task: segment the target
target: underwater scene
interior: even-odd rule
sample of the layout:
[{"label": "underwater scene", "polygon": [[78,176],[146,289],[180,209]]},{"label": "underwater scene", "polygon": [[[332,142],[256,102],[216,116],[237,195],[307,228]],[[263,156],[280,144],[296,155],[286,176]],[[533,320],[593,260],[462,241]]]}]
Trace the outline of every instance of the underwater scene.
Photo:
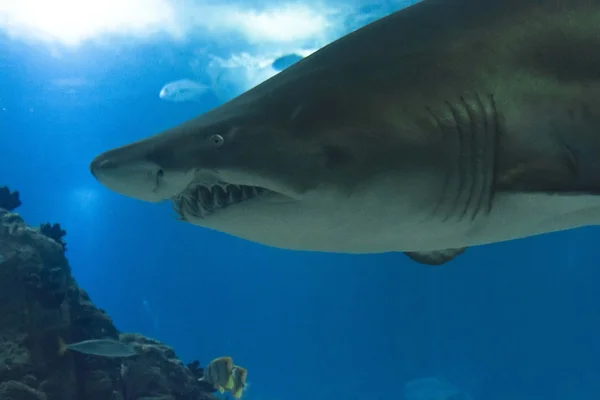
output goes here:
[{"label": "underwater scene", "polygon": [[600,400],[600,263],[600,115],[600,0],[225,0],[0,0],[0,400]]}]

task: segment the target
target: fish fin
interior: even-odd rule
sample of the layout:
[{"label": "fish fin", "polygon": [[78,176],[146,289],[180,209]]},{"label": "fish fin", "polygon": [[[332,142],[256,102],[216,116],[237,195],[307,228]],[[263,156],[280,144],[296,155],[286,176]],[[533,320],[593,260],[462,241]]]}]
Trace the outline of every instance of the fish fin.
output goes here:
[{"label": "fish fin", "polygon": [[58,354],[59,356],[63,356],[68,350],[69,348],[68,346],[62,337],[58,337],[57,342],[58,340]]},{"label": "fish fin", "polygon": [[231,374],[228,379],[224,386],[224,388],[229,390],[233,389],[235,385],[234,380],[234,378]]},{"label": "fish fin", "polygon": [[210,81],[211,81],[209,88],[212,91],[214,91],[221,82],[220,81],[223,75],[224,75],[224,71],[220,71],[216,76],[217,77],[210,77]]},{"label": "fish fin", "polygon": [[236,399],[240,399],[242,396],[244,388],[243,387],[231,392],[233,397]]},{"label": "fish fin", "polygon": [[211,361],[211,363],[220,364],[226,365],[227,369],[230,370],[233,368],[233,361],[231,357],[229,356],[223,356],[221,357],[215,358],[215,359]]},{"label": "fish fin", "polygon": [[224,71],[220,71],[217,75],[216,77],[210,77],[211,82],[209,87],[209,91],[222,103],[226,102],[225,101],[219,94],[218,89],[221,84],[221,79],[224,75]]},{"label": "fish fin", "polygon": [[441,265],[451,260],[465,251],[468,247],[448,249],[433,251],[411,252],[405,252],[404,254],[413,260],[419,263],[428,265],[432,265],[436,266]]}]

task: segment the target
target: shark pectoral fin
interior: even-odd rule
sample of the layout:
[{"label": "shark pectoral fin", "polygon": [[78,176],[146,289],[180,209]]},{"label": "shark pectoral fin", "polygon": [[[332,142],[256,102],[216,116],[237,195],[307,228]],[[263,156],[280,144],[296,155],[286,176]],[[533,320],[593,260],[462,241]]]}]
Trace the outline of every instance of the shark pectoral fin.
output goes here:
[{"label": "shark pectoral fin", "polygon": [[465,251],[467,247],[462,248],[448,249],[434,251],[420,252],[406,252],[403,253],[413,260],[422,264],[433,265],[441,265],[451,260]]}]

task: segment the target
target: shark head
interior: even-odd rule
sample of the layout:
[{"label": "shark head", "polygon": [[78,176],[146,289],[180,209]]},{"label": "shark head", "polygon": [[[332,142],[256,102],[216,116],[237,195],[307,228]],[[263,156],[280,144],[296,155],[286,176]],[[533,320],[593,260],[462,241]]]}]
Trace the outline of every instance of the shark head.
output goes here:
[{"label": "shark head", "polygon": [[[421,244],[413,228],[418,227],[426,233],[432,230],[421,221],[431,220],[445,183],[448,161],[447,146],[430,144],[437,137],[431,127],[436,121],[414,100],[420,89],[407,80],[402,91],[390,88],[389,83],[396,75],[396,70],[386,68],[396,62],[395,58],[380,60],[350,57],[353,44],[341,41],[319,50],[237,97],[193,119],[150,137],[101,154],[90,164],[93,175],[109,189],[130,197],[151,202],[170,200],[180,220],[256,242],[287,249],[359,253],[386,251],[397,248],[404,239],[412,249]],[[370,69],[376,69],[368,76],[362,72]]]},{"label": "shark head", "polygon": [[[342,238],[349,224],[356,225],[377,207],[371,204],[378,196],[387,198],[387,194],[370,188],[379,177],[394,179],[385,168],[387,160],[393,163],[407,161],[412,156],[398,157],[384,134],[376,137],[368,133],[377,124],[349,118],[345,108],[326,107],[316,102],[310,106],[273,104],[263,107],[246,107],[208,113],[153,136],[103,153],[92,161],[90,168],[96,179],[108,188],[125,196],[150,202],[171,201],[174,209],[182,220],[251,240],[284,248],[309,249],[332,245],[311,234],[315,229]],[[295,229],[293,239],[290,229],[293,225]],[[386,184],[374,186],[378,188],[387,188]]]},{"label": "shark head", "polygon": [[153,156],[159,155],[151,151],[146,152],[147,148],[146,144],[141,142],[108,151],[95,158],[90,165],[90,170],[96,179],[109,189],[126,196],[137,199],[152,202],[159,202],[185,189],[192,179],[193,171],[182,169]]},{"label": "shark head", "polygon": [[95,178],[108,188],[123,195],[144,201],[157,202],[169,199],[180,200],[186,197],[196,197],[203,217],[235,203],[262,195],[299,201],[307,191],[321,183],[319,178],[328,166],[328,157],[317,142],[296,137],[283,127],[250,122],[232,121],[207,125],[191,121],[159,134],[103,153],[92,161],[90,169]]}]

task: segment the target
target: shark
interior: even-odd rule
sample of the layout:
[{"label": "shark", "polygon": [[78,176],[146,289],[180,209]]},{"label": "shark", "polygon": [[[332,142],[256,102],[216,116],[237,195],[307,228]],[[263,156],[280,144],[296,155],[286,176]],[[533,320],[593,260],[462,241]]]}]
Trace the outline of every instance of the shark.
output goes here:
[{"label": "shark", "polygon": [[241,95],[177,126],[102,153],[91,162],[90,170],[97,180],[112,191],[146,202],[170,201],[182,221],[262,244],[290,250],[361,254],[399,252],[424,265],[442,265],[470,248],[600,223],[600,0],[422,0],[341,37]]}]

